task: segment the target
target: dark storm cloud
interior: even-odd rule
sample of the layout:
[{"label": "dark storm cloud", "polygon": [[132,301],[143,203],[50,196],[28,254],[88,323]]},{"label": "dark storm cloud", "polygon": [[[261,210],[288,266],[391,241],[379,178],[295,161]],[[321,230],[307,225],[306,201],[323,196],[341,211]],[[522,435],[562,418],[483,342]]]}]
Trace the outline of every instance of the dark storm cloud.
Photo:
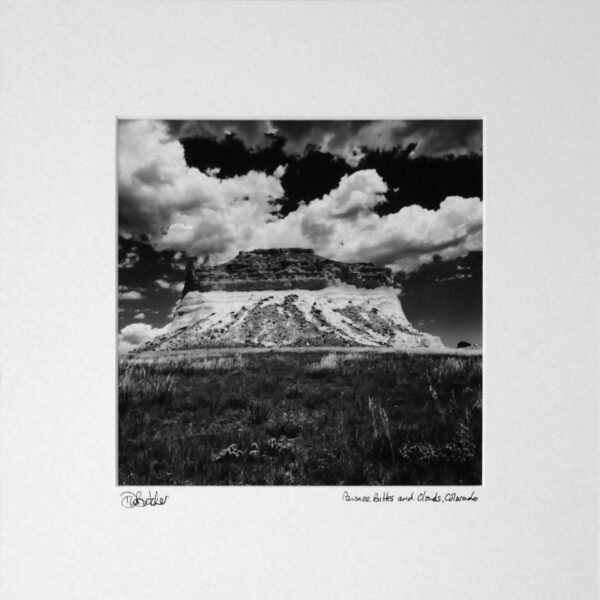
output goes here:
[{"label": "dark storm cloud", "polygon": [[308,144],[344,157],[350,164],[355,165],[361,154],[373,150],[389,150],[397,147],[406,148],[410,147],[412,156],[431,156],[438,157],[453,154],[480,153],[482,144],[482,120],[386,120],[384,121],[273,121],[272,125],[286,140],[285,148],[289,152],[301,153]]},{"label": "dark storm cloud", "polygon": [[285,139],[285,149],[287,153],[301,154],[306,150],[307,146],[350,158],[352,150],[360,148],[360,143],[356,141],[357,133],[370,122],[360,121],[273,121],[272,124],[277,133]]},{"label": "dark storm cloud", "polygon": [[245,120],[241,121],[213,120],[198,121],[194,120],[165,120],[169,134],[173,139],[190,138],[212,138],[220,141],[232,134],[241,139],[246,147],[251,148],[268,144],[268,133],[273,130],[268,121]]},{"label": "dark storm cloud", "polygon": [[482,120],[415,120],[413,121],[401,121],[391,127],[391,137],[393,145],[407,146],[409,144],[415,144],[414,155],[419,156],[429,156],[438,157],[451,154],[458,155],[473,153],[482,153]]},{"label": "dark storm cloud", "polygon": [[170,121],[165,121],[173,138],[210,138],[221,141],[229,134],[237,136],[248,149],[269,146],[269,136],[277,133],[283,140],[283,152],[288,155],[302,155],[309,146],[342,157],[354,167],[364,152],[375,149],[384,150],[412,145],[412,155],[438,157],[453,154],[482,153],[482,120],[391,120],[367,121],[315,120],[311,121],[293,120],[251,121]]}]

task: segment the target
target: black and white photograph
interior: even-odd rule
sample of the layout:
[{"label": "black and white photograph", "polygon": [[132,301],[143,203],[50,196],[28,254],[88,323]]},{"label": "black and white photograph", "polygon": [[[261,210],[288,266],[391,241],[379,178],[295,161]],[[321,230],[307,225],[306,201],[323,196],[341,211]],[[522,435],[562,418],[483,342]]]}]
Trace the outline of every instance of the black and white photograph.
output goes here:
[{"label": "black and white photograph", "polygon": [[480,485],[482,480],[482,369],[483,157],[482,120],[236,120],[127,119],[118,121],[118,477],[120,485]]},{"label": "black and white photograph", "polygon": [[0,599],[6,600],[598,600],[600,596],[599,282],[600,96],[597,0],[518,1],[219,0],[3,0],[0,4]]}]

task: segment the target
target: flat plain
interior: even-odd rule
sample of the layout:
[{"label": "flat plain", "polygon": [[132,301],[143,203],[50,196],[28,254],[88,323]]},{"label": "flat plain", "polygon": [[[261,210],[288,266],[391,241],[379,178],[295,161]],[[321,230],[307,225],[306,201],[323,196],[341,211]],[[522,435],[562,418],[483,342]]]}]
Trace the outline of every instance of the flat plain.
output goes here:
[{"label": "flat plain", "polygon": [[378,351],[368,348],[305,348],[297,349],[255,349],[133,354],[119,358],[118,403],[119,485],[477,485],[481,483],[482,429],[482,359],[480,350],[433,352]]}]

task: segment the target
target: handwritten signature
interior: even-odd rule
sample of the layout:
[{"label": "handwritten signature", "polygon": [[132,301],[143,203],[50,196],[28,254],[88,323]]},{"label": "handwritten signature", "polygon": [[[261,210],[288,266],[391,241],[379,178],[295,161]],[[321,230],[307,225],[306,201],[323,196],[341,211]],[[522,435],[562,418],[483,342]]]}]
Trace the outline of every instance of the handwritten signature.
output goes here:
[{"label": "handwritten signature", "polygon": [[143,491],[132,492],[130,491],[121,492],[121,506],[125,508],[143,507],[150,506],[159,506],[165,504],[169,496],[159,497],[158,492],[156,492],[153,496],[149,491],[147,497],[142,497]]}]

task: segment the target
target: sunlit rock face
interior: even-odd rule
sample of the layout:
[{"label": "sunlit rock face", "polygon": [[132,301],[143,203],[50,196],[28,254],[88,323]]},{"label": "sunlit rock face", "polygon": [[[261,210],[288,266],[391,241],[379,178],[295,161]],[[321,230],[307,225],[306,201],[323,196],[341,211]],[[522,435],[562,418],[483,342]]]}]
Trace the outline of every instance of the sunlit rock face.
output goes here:
[{"label": "sunlit rock face", "polygon": [[392,271],[369,264],[346,264],[323,258],[306,249],[276,249],[241,252],[232,261],[216,266],[196,266],[190,261],[182,298],[175,309],[175,317],[168,333],[145,344],[140,350],[170,350],[206,347],[237,347],[241,346],[274,347],[363,346],[408,348],[423,347],[443,347],[441,339],[415,330],[404,316],[399,298],[399,290],[393,287]]}]

